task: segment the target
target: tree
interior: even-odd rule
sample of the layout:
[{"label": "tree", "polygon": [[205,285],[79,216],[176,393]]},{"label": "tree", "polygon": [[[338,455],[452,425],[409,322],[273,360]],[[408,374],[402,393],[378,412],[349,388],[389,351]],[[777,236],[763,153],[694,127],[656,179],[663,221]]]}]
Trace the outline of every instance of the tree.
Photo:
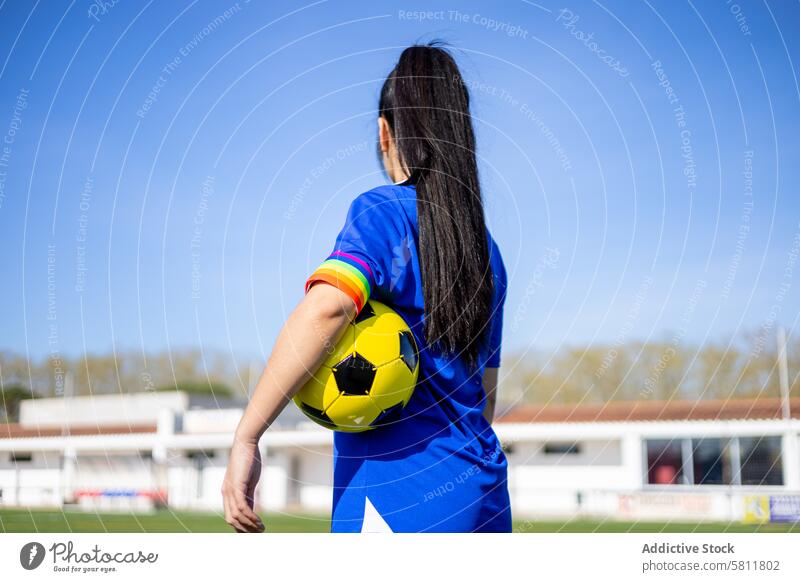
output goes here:
[{"label": "tree", "polygon": [[21,400],[30,399],[34,397],[31,391],[27,388],[20,384],[12,384],[4,387],[0,393],[0,405],[1,403],[5,422],[19,422],[19,411]]},{"label": "tree", "polygon": [[233,391],[226,383],[210,380],[206,381],[180,381],[174,385],[166,385],[156,388],[157,391],[182,391],[194,396],[206,396],[220,398],[229,398],[233,396]]}]

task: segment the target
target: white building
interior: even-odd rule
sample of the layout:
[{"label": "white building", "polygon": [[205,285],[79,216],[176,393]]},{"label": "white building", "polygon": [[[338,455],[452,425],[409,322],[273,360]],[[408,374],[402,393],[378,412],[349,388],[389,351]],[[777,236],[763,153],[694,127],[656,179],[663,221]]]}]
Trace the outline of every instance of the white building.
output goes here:
[{"label": "white building", "polygon": [[[795,411],[785,420],[779,399],[693,402],[622,402],[588,406],[516,407],[501,416],[495,426],[508,456],[512,510],[516,518],[595,516],[624,519],[755,521],[800,519],[800,399],[792,403]],[[70,504],[101,509],[146,510],[164,503],[175,509],[221,510],[220,489],[233,433],[242,411],[241,403],[200,400],[183,393],[150,392],[138,394],[28,400],[22,403],[19,424],[0,425],[0,506],[64,506]],[[267,510],[329,512],[332,495],[331,433],[309,422],[291,405],[261,441],[266,463],[256,495],[259,505]]]}]

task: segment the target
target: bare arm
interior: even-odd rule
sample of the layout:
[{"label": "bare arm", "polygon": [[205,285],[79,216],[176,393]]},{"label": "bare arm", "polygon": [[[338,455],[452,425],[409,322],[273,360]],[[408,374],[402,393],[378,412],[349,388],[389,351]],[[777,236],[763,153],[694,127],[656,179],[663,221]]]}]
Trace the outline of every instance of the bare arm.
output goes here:
[{"label": "bare arm", "polygon": [[291,313],[279,335],[249,403],[237,428],[236,435],[238,439],[258,441],[264,432],[280,413],[294,395],[320,366],[329,352],[338,341],[349,322],[355,316],[355,303],[343,292],[329,284],[318,284],[313,286],[295,310]]},{"label": "bare arm", "polygon": [[483,377],[482,382],[485,394],[486,394],[486,405],[483,413],[485,417],[490,424],[493,422],[495,410],[497,385],[498,385],[498,368],[486,368]]},{"label": "bare arm", "polygon": [[339,340],[356,311],[355,305],[348,295],[331,285],[317,284],[312,287],[288,318],[280,333],[260,379],[237,427],[222,488],[225,519],[237,532],[259,532],[264,530],[264,525],[254,510],[254,491],[260,477],[262,460],[258,446],[259,439],[296,393],[307,381],[324,360],[328,352]]}]

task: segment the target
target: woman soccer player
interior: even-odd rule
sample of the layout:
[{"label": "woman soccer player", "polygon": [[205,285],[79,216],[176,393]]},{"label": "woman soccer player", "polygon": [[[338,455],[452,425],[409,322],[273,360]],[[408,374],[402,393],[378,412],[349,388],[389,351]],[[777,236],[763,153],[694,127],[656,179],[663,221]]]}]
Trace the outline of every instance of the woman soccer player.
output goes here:
[{"label": "woman soccer player", "polygon": [[307,279],[305,296],[282,328],[265,369],[238,426],[222,490],[227,524],[242,532],[259,532],[265,528],[253,509],[253,492],[260,476],[261,460],[257,444],[263,433],[314,372],[370,297],[393,307],[410,326],[420,347],[420,374],[416,389],[398,421],[363,433],[335,432],[332,532],[386,531],[409,532],[509,532],[511,527],[506,458],[491,425],[495,403],[506,275],[501,255],[485,224],[467,89],[451,54],[434,44],[406,48],[384,84],[380,96],[378,126],[380,157],[392,184],[378,187],[355,198],[329,258]]}]

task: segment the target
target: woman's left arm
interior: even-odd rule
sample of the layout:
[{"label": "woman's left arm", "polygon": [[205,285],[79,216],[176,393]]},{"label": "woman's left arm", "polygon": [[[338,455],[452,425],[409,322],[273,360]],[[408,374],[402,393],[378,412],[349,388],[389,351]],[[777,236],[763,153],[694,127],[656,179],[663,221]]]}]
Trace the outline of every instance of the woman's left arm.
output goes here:
[{"label": "woman's left arm", "polygon": [[340,338],[356,313],[356,306],[351,297],[331,284],[318,284],[311,287],[301,302],[290,315],[280,333],[260,379],[237,427],[222,488],[226,522],[240,532],[258,532],[264,530],[264,525],[254,511],[254,491],[261,473],[261,460],[258,444],[260,438],[296,393],[319,367],[327,355]]},{"label": "woman's left arm", "polygon": [[486,367],[484,373],[482,383],[486,397],[486,402],[483,414],[487,421],[491,424],[494,419],[498,381],[498,368],[494,368]]}]

